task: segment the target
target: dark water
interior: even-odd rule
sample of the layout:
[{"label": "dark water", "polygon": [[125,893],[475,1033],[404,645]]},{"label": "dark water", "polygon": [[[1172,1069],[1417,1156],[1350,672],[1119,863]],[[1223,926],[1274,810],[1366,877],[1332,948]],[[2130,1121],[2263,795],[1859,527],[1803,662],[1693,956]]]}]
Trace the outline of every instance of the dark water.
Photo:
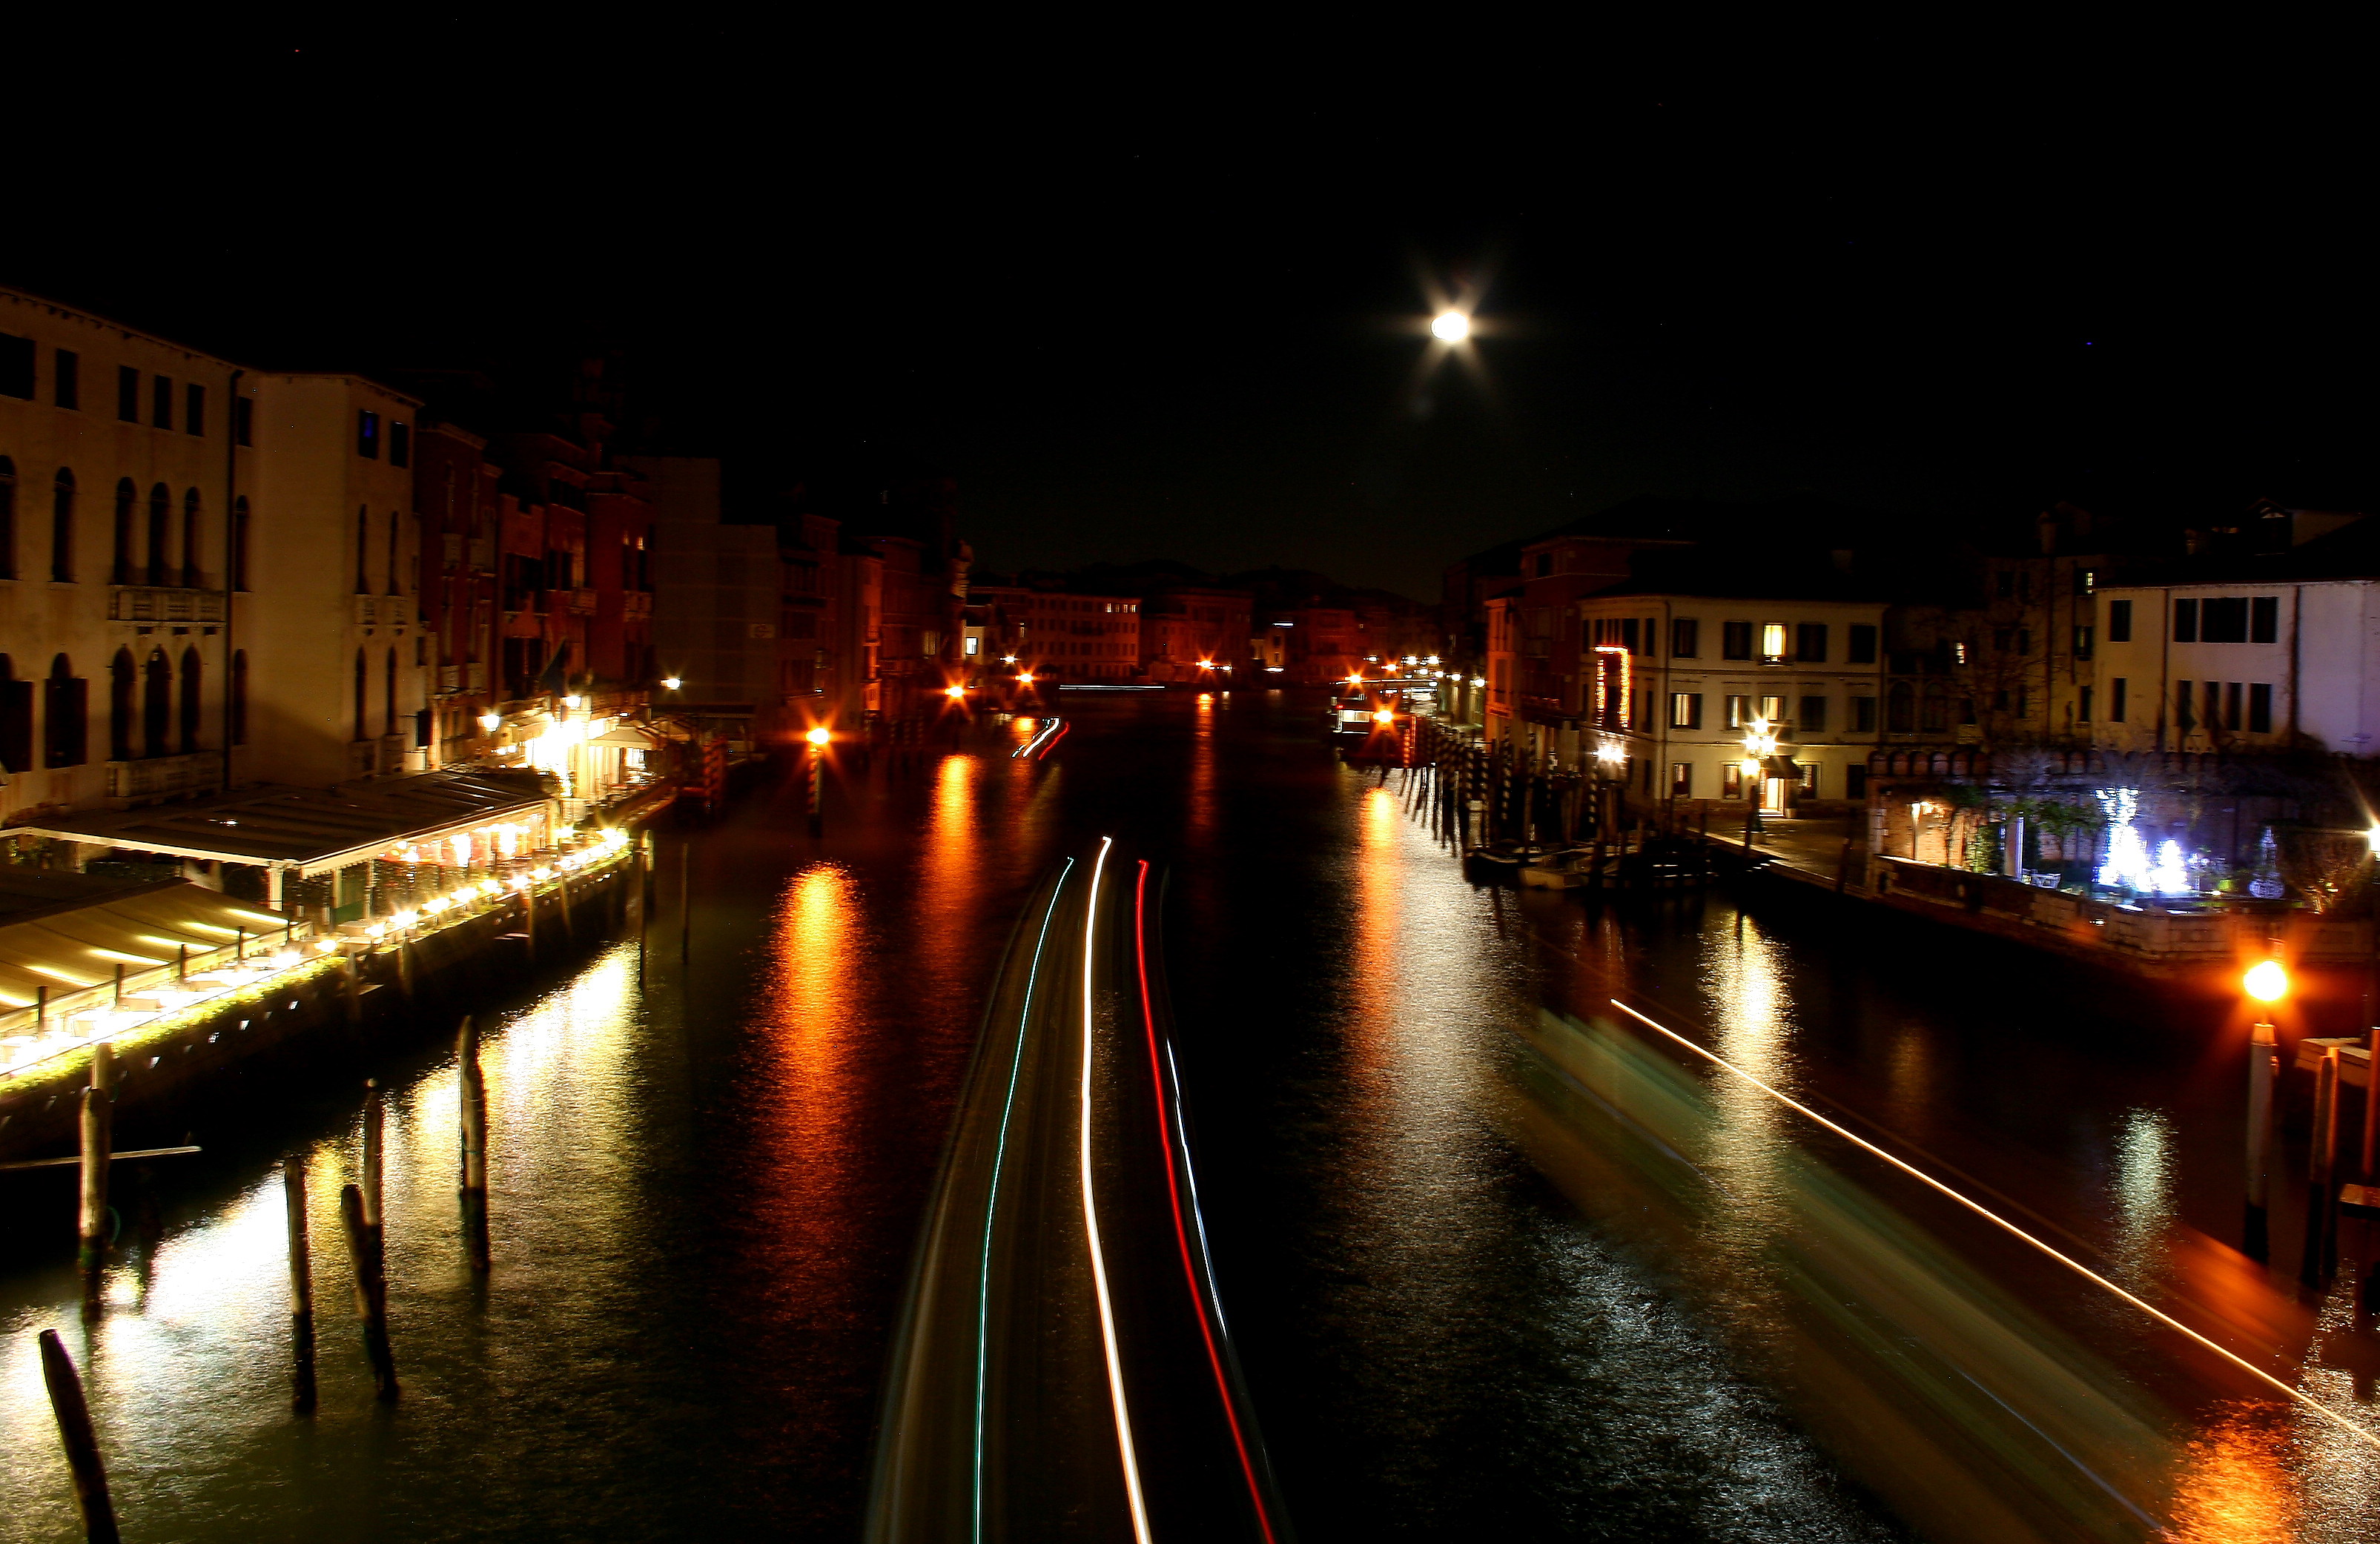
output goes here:
[{"label": "dark water", "polygon": [[[2180,1538],[2355,1538],[2373,1499],[2371,1449],[2172,1353],[2132,1310],[1957,1216],[1740,1083],[1536,1019],[1541,1006],[1609,1020],[1613,992],[1985,1191],[2133,1286],[2226,1322],[2230,1338],[2344,1410],[2370,1395],[2338,1297],[2298,1302],[2206,1238],[2236,1236],[2239,1059],[2222,1014],[1907,924],[1846,921],[1798,894],[1612,916],[1562,897],[1474,889],[1412,803],[1321,749],[1309,704],[1275,695],[1071,700],[1075,728],[1047,762],[1017,763],[990,730],[962,754],[845,778],[823,845],[806,837],[796,794],[759,795],[695,838],[693,964],[678,963],[672,838],[642,989],[632,948],[613,947],[497,1008],[487,1044],[495,1269],[475,1282],[458,1249],[452,1187],[456,1074],[437,1025],[372,1058],[391,1094],[387,1214],[402,1404],[377,1408],[351,1326],[332,1205],[358,1152],[349,1079],[228,1109],[199,1158],[123,1184],[128,1228],[95,1327],[73,1309],[70,1181],[8,1176],[0,1261],[0,1538],[69,1538],[73,1519],[31,1343],[54,1325],[84,1362],[128,1538],[850,1538],[857,1533],[886,1343],[995,956],[1051,854],[1112,832],[1168,859],[1164,928],[1193,1134],[1221,1285],[1293,1521],[1305,1538],[1883,1538],[1962,1530],[1910,1506],[1876,1455],[1942,1465],[1943,1492],[2082,1485],[2055,1454],[2124,1438],[2157,1473],[2119,1485]],[[1811,1351],[1878,1324],[1877,1345],[1927,1343],[2037,1436],[2070,1374],[2106,1419],[2016,1456],[1966,1406],[1906,1405],[1922,1381]],[[280,1153],[310,1156],[324,1386],[318,1416],[288,1417]],[[1709,1180],[1696,1201],[1652,1159],[1613,1154],[1609,1131],[1668,1122],[1668,1149]],[[1907,1279],[1811,1293],[1889,1253]],[[1863,1320],[1830,1326],[1809,1305],[1856,1298]],[[2126,1537],[2123,1501],[2075,1537]],[[2018,1372],[2033,1338],[2068,1350]],[[2008,1473],[1953,1475],[1977,1451]]]}]

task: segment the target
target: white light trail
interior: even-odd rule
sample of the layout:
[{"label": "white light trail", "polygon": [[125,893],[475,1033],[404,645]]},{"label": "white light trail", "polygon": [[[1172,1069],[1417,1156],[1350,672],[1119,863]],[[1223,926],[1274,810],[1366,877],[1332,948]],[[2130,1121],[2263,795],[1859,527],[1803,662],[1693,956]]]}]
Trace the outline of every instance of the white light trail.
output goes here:
[{"label": "white light trail", "polygon": [[2378,1451],[2380,1438],[2299,1389],[2292,1387],[2012,1223],[1870,1141],[1851,1131],[1694,1041],[1678,1034],[1615,998],[1608,999],[1612,1006],[1671,1041],[1707,1060],[1826,1128],[1849,1140],[2163,1323]]},{"label": "white light trail", "polygon": [[1105,860],[1113,839],[1104,838],[1091,880],[1085,929],[1082,991],[1083,1035],[1080,1090],[1080,1177],[1085,1219],[1121,1454],[1136,1544],[1149,1544],[1150,1535],[1137,1467],[1111,1297],[1096,1211],[1092,1165],[1093,970],[1099,893]]}]

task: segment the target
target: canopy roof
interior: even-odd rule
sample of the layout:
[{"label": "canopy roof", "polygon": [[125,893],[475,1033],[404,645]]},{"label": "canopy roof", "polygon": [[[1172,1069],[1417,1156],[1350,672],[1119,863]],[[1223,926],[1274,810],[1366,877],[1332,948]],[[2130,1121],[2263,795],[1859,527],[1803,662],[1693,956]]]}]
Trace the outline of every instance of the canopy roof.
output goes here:
[{"label": "canopy roof", "polygon": [[112,981],[118,964],[132,973],[176,962],[179,946],[187,946],[193,959],[233,945],[243,931],[253,941],[284,926],[288,919],[264,906],[241,901],[178,879],[110,887],[89,876],[21,868],[0,868],[0,1008],[20,1008],[34,1003],[39,986],[48,986],[52,997]]},{"label": "canopy roof", "polygon": [[175,856],[291,869],[306,875],[330,872],[369,858],[393,846],[420,842],[548,805],[547,796],[509,777],[434,772],[409,777],[345,784],[327,790],[266,785],[199,800],[117,812],[80,812],[14,828],[21,833]]}]

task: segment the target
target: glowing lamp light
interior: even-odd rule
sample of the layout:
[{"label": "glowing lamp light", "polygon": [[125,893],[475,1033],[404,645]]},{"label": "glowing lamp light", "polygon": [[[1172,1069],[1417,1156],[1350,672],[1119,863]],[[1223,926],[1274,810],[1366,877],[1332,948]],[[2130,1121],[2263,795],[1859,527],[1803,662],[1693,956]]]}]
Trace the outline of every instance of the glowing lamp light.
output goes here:
[{"label": "glowing lamp light", "polygon": [[1016,678],[1019,684],[1028,686],[1035,683],[1035,677],[1029,673],[1021,674]]},{"label": "glowing lamp light", "polygon": [[1382,709],[1375,712],[1372,716],[1375,721],[1379,724],[1385,725],[1392,723],[1395,716],[1391,710]]},{"label": "glowing lamp light", "polygon": [[584,706],[584,698],[577,694],[565,694],[562,702],[566,708],[575,710]]},{"label": "glowing lamp light", "polygon": [[1014,666],[1018,662],[1016,656],[1011,654],[1002,657],[1002,664]]},{"label": "glowing lamp light", "polygon": [[1216,668],[1214,662],[1210,659],[1202,659],[1197,662],[1197,669],[1210,670]]},{"label": "glowing lamp light", "polygon": [[2242,986],[2247,995],[2260,1002],[2267,1004],[2277,1002],[2287,995],[2290,984],[2286,971],[2277,960],[2266,959],[2251,968],[2243,976]]},{"label": "glowing lamp light", "polygon": [[480,715],[478,721],[482,730],[492,733],[501,727],[503,721],[501,716],[492,712]]},{"label": "glowing lamp light", "polygon": [[674,675],[663,678],[662,684],[666,690],[673,692],[678,691],[683,684],[681,677]]},{"label": "glowing lamp light", "polygon": [[831,731],[822,725],[811,729],[806,732],[805,739],[811,746],[823,748],[831,741]]},{"label": "glowing lamp light", "polygon": [[1440,341],[1451,344],[1463,342],[1471,333],[1471,324],[1468,317],[1459,311],[1450,310],[1439,314],[1430,322],[1431,334]]},{"label": "glowing lamp light", "polygon": [[963,699],[965,689],[963,685],[953,684],[944,689],[944,694],[949,698],[955,701]]}]

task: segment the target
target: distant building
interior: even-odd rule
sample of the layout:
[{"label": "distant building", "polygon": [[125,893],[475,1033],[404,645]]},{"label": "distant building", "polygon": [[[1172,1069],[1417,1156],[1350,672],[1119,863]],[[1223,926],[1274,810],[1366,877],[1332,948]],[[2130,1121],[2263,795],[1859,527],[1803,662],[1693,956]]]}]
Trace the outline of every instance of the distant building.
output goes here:
[{"label": "distant building", "polygon": [[1255,658],[1251,642],[1253,596],[1248,591],[1177,585],[1157,589],[1146,598],[1142,614],[1141,668],[1151,682],[1237,679],[1252,674]]}]

